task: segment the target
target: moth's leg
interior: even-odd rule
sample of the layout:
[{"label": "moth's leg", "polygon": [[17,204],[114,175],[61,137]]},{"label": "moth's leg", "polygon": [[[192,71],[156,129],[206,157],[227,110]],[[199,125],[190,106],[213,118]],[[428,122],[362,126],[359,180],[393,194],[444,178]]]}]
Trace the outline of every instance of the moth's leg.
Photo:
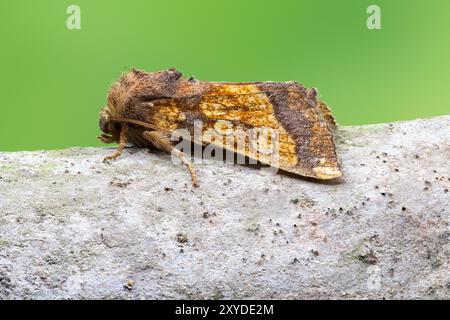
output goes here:
[{"label": "moth's leg", "polygon": [[127,141],[127,136],[128,124],[125,123],[122,127],[120,135],[119,144],[118,148],[116,152],[110,156],[105,157],[103,161],[106,162],[108,162],[114,160],[119,157],[122,153],[126,145]]},{"label": "moth's leg", "polygon": [[186,158],[184,153],[173,146],[167,134],[162,132],[156,131],[144,131],[143,136],[147,141],[151,142],[154,147],[165,152],[169,153],[173,153],[178,156],[181,160],[187,167],[191,175],[192,182],[194,187],[198,187],[198,182],[196,172],[192,162],[187,159]]},{"label": "moth's leg", "polygon": [[110,135],[104,134],[100,134],[102,135],[98,136],[98,139],[107,144],[109,144],[114,142],[114,137]]}]

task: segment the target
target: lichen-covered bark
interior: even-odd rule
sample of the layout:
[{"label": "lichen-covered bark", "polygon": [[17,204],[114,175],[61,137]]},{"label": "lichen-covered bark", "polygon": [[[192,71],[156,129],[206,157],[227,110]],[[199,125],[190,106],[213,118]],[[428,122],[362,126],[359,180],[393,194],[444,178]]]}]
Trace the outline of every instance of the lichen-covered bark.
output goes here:
[{"label": "lichen-covered bark", "polygon": [[0,153],[0,299],[42,298],[288,298],[448,298],[450,293],[450,200],[450,115],[433,119],[381,125],[340,128],[337,143],[345,175],[339,183],[323,183],[277,174],[259,168],[221,163],[198,165],[200,188],[192,188],[189,175],[183,166],[175,166],[167,155],[129,148],[123,156],[110,165],[101,162],[112,151],[106,148],[78,148],[56,151]]}]

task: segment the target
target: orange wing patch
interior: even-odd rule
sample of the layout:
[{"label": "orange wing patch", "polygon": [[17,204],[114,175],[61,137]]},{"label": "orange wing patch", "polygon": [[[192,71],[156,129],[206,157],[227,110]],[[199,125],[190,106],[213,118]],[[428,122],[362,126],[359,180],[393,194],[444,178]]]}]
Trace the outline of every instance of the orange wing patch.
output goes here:
[{"label": "orange wing patch", "polygon": [[204,143],[210,143],[249,157],[264,163],[280,167],[296,166],[298,160],[296,154],[296,146],[294,140],[276,119],[273,107],[265,93],[260,91],[257,86],[250,84],[241,85],[229,84],[214,84],[210,92],[203,97],[198,108],[208,119],[213,122],[213,126],[204,128],[202,138]]},{"label": "orange wing patch", "polygon": [[179,127],[179,123],[185,121],[186,117],[184,112],[182,106],[177,105],[175,101],[171,99],[167,99],[157,104],[153,104],[151,108],[154,108],[152,115],[152,123],[153,123],[160,128],[171,131],[175,130]]}]

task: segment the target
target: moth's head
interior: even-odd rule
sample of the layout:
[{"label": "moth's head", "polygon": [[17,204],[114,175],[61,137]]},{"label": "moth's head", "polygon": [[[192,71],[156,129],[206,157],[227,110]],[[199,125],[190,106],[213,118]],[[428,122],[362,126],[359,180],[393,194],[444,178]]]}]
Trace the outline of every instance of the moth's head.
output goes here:
[{"label": "moth's head", "polygon": [[99,127],[103,133],[112,137],[110,141],[118,141],[120,135],[121,127],[120,123],[111,119],[112,118],[121,118],[124,116],[125,104],[136,82],[135,76],[130,72],[125,74],[116,82],[112,84],[107,96],[107,104],[101,111],[99,117]]},{"label": "moth's head", "polygon": [[105,134],[113,136],[118,136],[120,133],[121,128],[120,123],[112,121],[111,118],[111,114],[110,110],[107,105],[106,107],[105,107],[101,110],[100,115],[99,122],[99,126],[102,132]]},{"label": "moth's head", "polygon": [[[146,72],[134,69],[122,75],[119,80],[112,85],[108,93],[106,106],[101,110],[100,114],[99,125],[104,134],[110,136],[109,140],[114,141],[118,141],[120,134],[122,124],[111,119],[113,118],[127,118],[127,111],[130,107],[134,107],[133,117],[137,117],[136,110],[139,105],[156,99],[170,97],[173,93],[177,86],[177,82],[182,76],[182,73],[173,68],[167,70],[155,72]],[[138,118],[134,120],[145,120]]]},{"label": "moth's head", "polygon": [[117,117],[121,117],[121,111],[123,108],[123,99],[121,99],[122,91],[119,84],[115,83],[111,88],[108,94],[107,101],[107,105],[101,110],[100,115],[99,122],[99,126],[102,132],[113,137],[119,137],[120,135],[121,126],[120,123],[114,121],[110,118]]}]

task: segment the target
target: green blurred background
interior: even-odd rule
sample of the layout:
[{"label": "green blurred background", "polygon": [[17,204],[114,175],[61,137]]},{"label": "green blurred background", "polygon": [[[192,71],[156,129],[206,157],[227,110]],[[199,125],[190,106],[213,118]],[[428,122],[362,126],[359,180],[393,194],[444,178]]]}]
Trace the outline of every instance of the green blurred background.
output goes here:
[{"label": "green blurred background", "polygon": [[[411,119],[450,113],[450,0],[342,0],[210,1],[175,1],[39,0],[2,0],[0,4],[0,25],[1,45],[0,56],[1,80],[0,150],[29,150],[101,145],[96,139],[98,132],[98,112],[104,104],[108,87],[124,71],[132,67],[153,71],[175,66],[185,74],[204,80],[229,81],[297,80],[305,85],[319,88],[321,96],[331,107],[340,124],[362,124]],[[382,10],[382,30],[368,30],[366,26],[368,4],[378,4]],[[67,8],[71,3],[81,7],[81,30],[66,29]]]}]

